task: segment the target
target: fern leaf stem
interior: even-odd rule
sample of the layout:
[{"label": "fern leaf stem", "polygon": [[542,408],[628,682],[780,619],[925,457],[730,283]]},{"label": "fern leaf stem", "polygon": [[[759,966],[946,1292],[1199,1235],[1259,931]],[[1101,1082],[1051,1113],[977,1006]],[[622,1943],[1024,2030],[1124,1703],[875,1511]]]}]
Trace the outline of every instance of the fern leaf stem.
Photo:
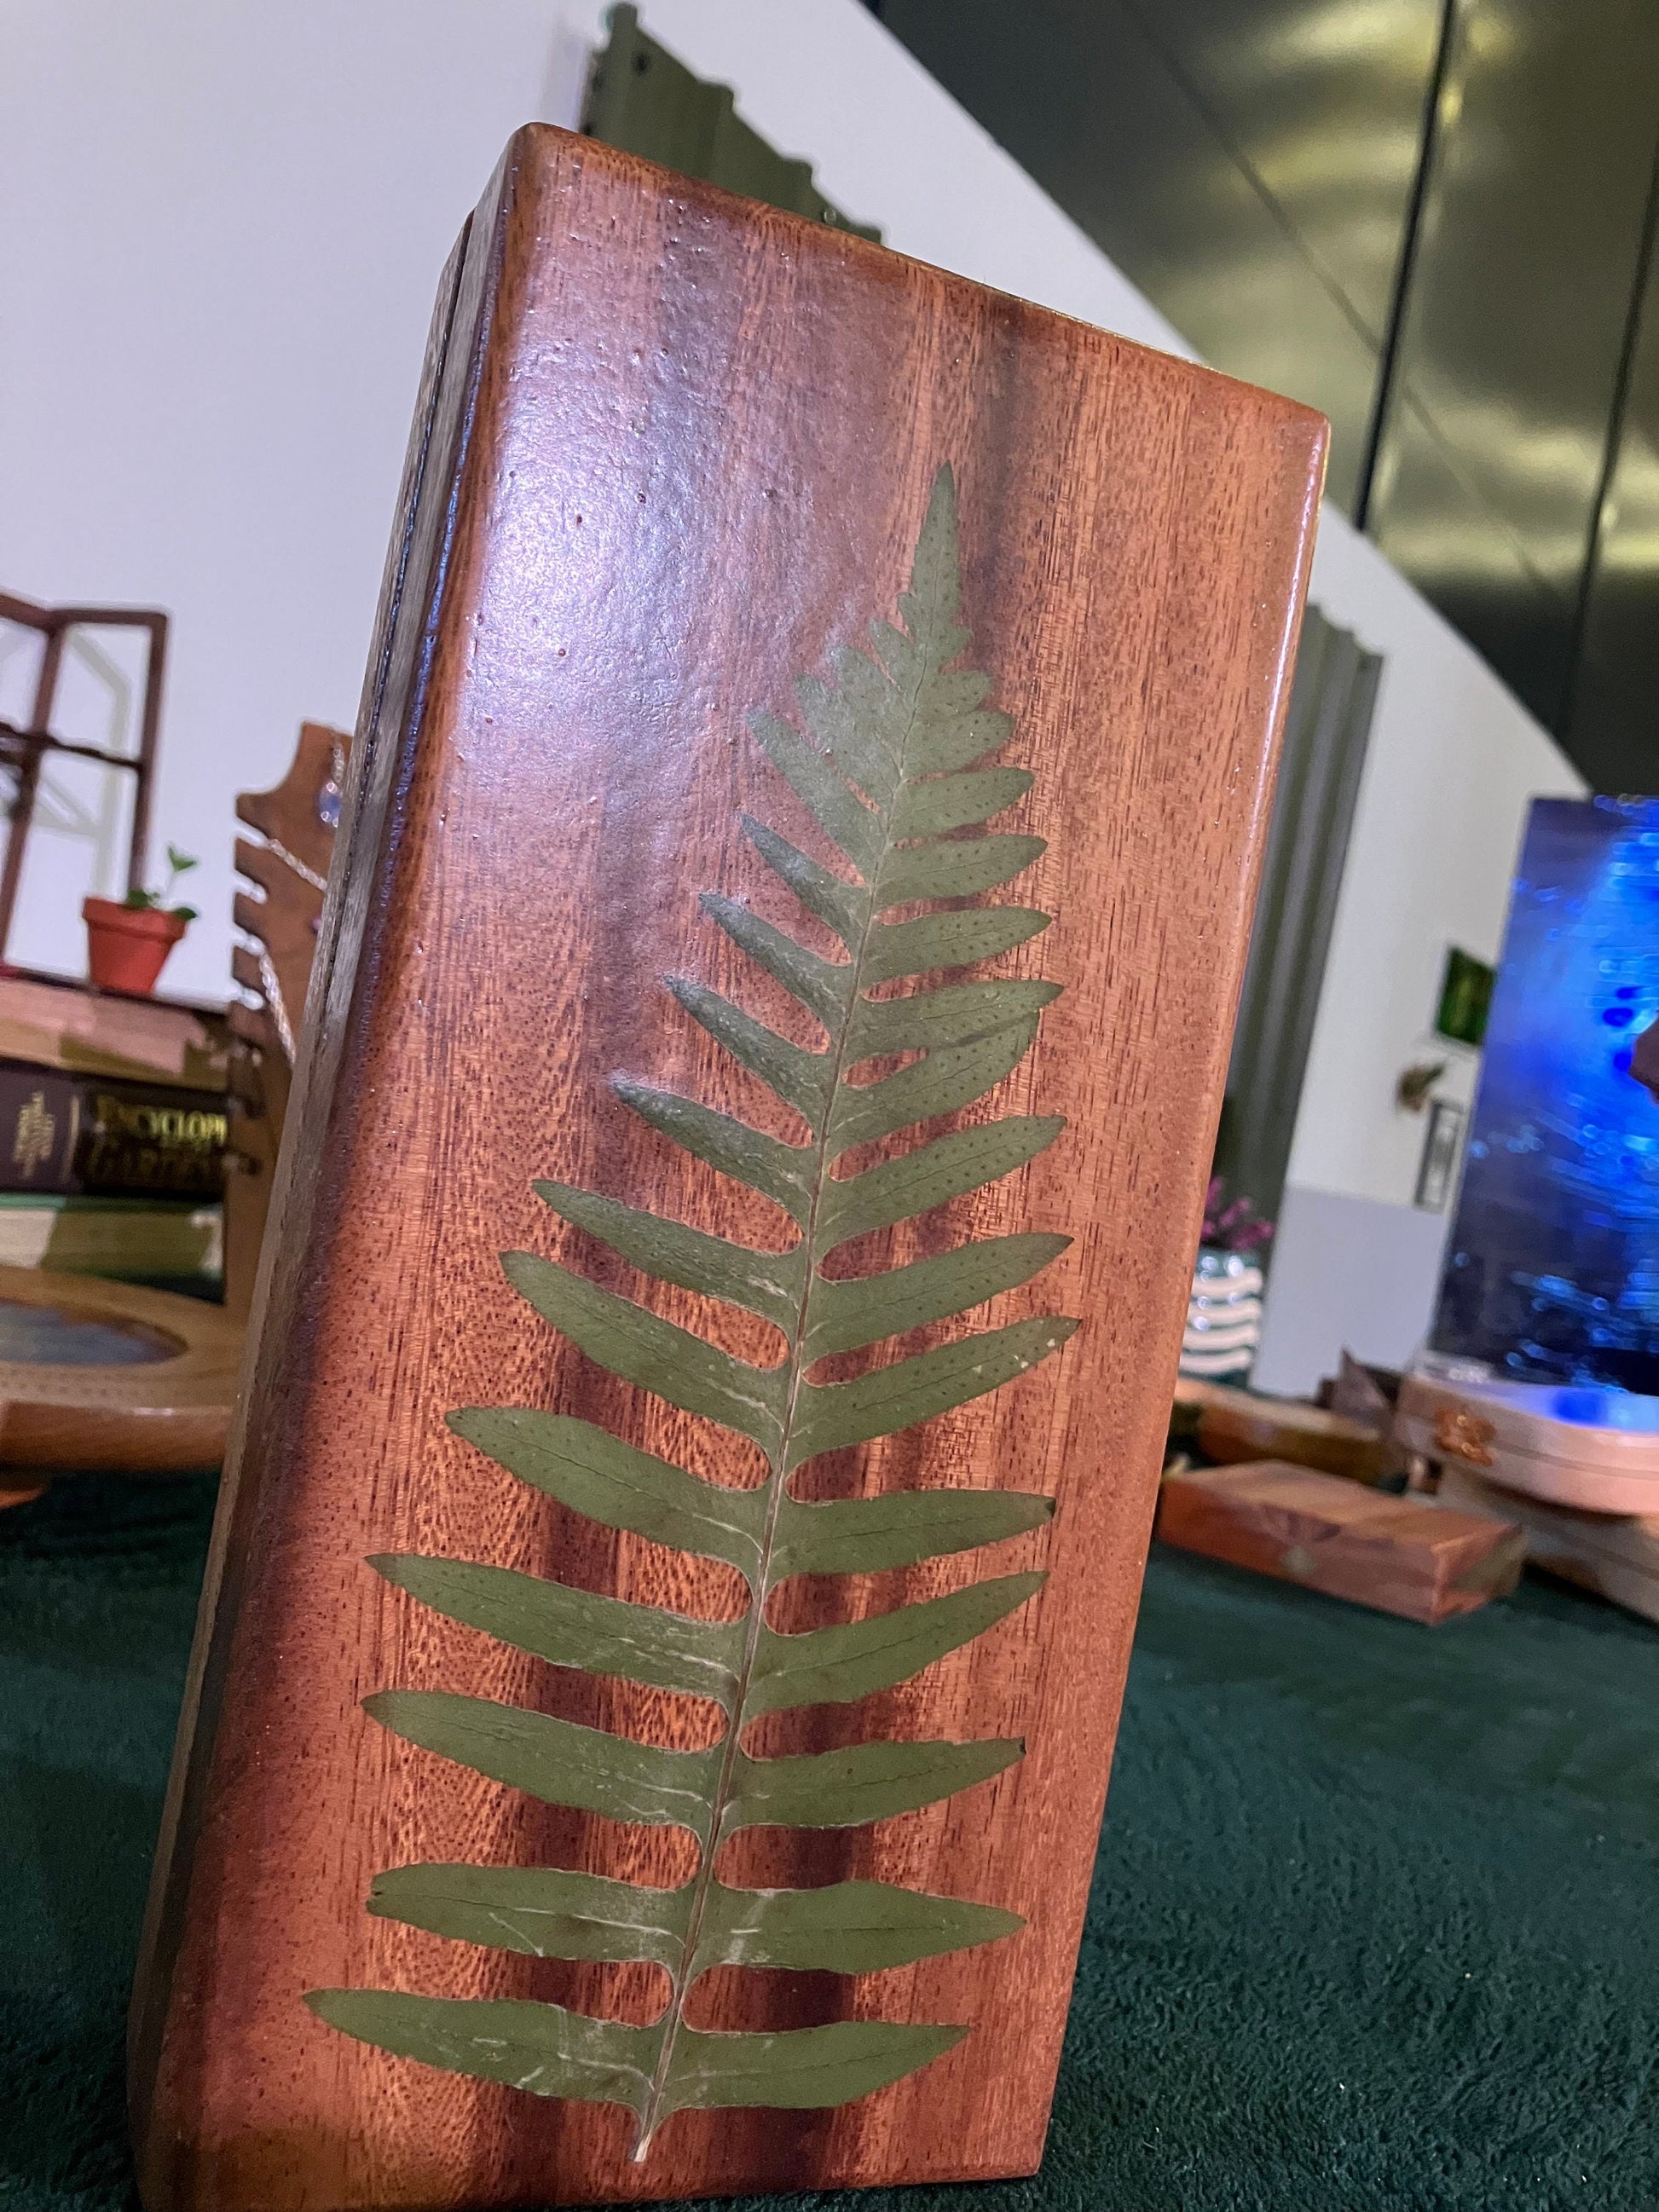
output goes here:
[{"label": "fern leaf stem", "polygon": [[908,683],[907,710],[890,789],[881,795],[874,817],[879,827],[880,854],[868,871],[848,950],[853,972],[843,1014],[834,1036],[825,1107],[814,1133],[809,1204],[803,1226],[804,1267],[799,1303],[788,1337],[788,1370],[781,1436],[770,1464],[768,1503],[745,1643],[684,1935],[657,2057],[629,2156],[634,2163],[642,2162],[665,2112],[675,2048],[682,2027],[728,1808],[743,1730],[751,1717],[748,1710],[770,1589],[779,1519],[789,1472],[789,1450],[800,1411],[800,1392],[808,1364],[808,1323],[817,1262],[819,1225],[829,1176],[831,1104],[857,1053],[854,1048],[856,1020],[872,943],[878,871],[891,842],[891,820],[928,671],[924,661]]}]

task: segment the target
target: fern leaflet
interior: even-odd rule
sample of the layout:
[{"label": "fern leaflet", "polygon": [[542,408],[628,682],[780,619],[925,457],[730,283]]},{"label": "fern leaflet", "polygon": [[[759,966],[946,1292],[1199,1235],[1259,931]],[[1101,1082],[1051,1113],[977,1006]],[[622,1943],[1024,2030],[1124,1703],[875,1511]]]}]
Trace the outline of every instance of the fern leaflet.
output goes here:
[{"label": "fern leaflet", "polygon": [[[647,1275],[738,1306],[777,1327],[788,1346],[781,1364],[757,1366],[544,1257],[503,1255],[507,1275],[539,1315],[611,1374],[751,1440],[766,1457],[768,1480],[747,1492],[716,1486],[583,1420],[523,1408],[465,1408],[450,1425],[509,1473],[591,1520],[733,1566],[750,1585],[744,1616],[714,1623],[466,1560],[405,1555],[369,1563],[420,1603],[550,1662],[714,1700],[726,1731],[710,1750],[674,1751],[483,1698],[394,1688],[365,1701],[371,1716],[406,1741],[550,1802],[630,1822],[685,1826],[699,1844],[697,1872],[672,1891],[553,1868],[405,1865],[377,1879],[369,1911],[459,1941],[546,1957],[659,1965],[672,1984],[661,2019],[644,2027],[530,2001],[442,1999],[374,1989],[313,1991],[307,2001],[326,2022],[386,2051],[545,2095],[621,2102],[635,2116],[637,2160],[665,2117],[684,2107],[838,2106],[928,2064],[969,2028],[861,2020],[767,2034],[696,2031],[684,2018],[692,1984],[715,1966],[868,1972],[997,1939],[1024,1924],[1005,1910],[864,1881],[802,1891],[728,1887],[714,1871],[722,1844],[747,1826],[858,1826],[928,1805],[998,1774],[1022,1755],[1018,1741],[868,1741],[814,1754],[754,1758],[742,1746],[748,1724],[767,1712],[859,1699],[908,1679],[1029,1601],[1043,1576],[1008,1573],[851,1624],[787,1634],[769,1626],[767,1600],[789,1577],[873,1572],[988,1545],[1043,1524],[1050,1502],[1018,1492],[927,1490],[818,1504],[792,1495],[790,1474],[818,1455],[893,1434],[995,1389],[1058,1350],[1078,1324],[1049,1316],[975,1332],[837,1382],[811,1379],[816,1363],[969,1311],[1033,1278],[1070,1240],[1036,1233],[989,1237],[871,1275],[829,1279],[821,1264],[842,1245],[1013,1174],[1055,1140],[1062,1118],[1012,1116],[945,1133],[846,1177],[830,1172],[844,1154],[978,1101],[1024,1058],[1058,984],[997,977],[940,981],[877,998],[870,987],[962,970],[1036,937],[1050,918],[1028,907],[956,905],[891,921],[894,908],[967,898],[1012,880],[1045,849],[1041,839],[981,829],[1030,788],[1027,771],[990,764],[1012,726],[984,703],[989,679],[963,669],[954,483],[948,466],[937,475],[897,625],[872,624],[872,650],[839,653],[834,685],[805,678],[796,688],[813,744],[780,717],[755,717],[756,738],[852,871],[836,874],[757,820],[743,820],[755,852],[843,949],[828,959],[727,897],[703,895],[708,916],[815,1017],[829,1042],[804,1048],[700,983],[667,979],[684,1012],[807,1122],[811,1141],[792,1146],[685,1097],[617,1079],[625,1103],[665,1137],[781,1206],[800,1231],[788,1251],[756,1249],[587,1190],[538,1182],[547,1206]],[[851,1073],[890,1054],[906,1064],[862,1085]]]}]

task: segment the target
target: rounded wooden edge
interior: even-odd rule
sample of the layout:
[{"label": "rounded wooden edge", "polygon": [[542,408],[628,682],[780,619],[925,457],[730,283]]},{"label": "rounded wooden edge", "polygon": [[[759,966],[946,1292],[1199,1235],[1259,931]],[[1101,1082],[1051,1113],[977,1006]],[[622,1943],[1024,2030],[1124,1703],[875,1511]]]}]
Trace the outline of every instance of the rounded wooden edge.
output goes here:
[{"label": "rounded wooden edge", "polygon": [[183,1473],[211,1468],[222,1459],[240,1364],[244,1330],[221,1309],[199,1300],[143,1286],[41,1270],[0,1266],[0,1300],[63,1310],[92,1319],[137,1323],[177,1341],[181,1349],[172,1358],[132,1366],[58,1365],[0,1361],[0,1469],[143,1474]]},{"label": "rounded wooden edge", "polygon": [[1531,1498],[1605,1522],[1659,1517],[1659,1478],[1632,1473],[1579,1468],[1543,1455],[1534,1456],[1499,1446],[1491,1449],[1487,1459],[1478,1463],[1445,1451],[1436,1443],[1431,1425],[1406,1424],[1397,1432],[1411,1448],[1522,1500]]},{"label": "rounded wooden edge", "polygon": [[1503,1488],[1578,1510],[1607,1516],[1659,1516],[1659,1435],[1583,1426],[1525,1412],[1506,1399],[1483,1395],[1479,1387],[1450,1383],[1419,1376],[1407,1376],[1393,1431],[1398,1441],[1425,1457],[1468,1469]]},{"label": "rounded wooden edge", "polygon": [[1382,1471],[1386,1440],[1382,1435],[1346,1417],[1296,1401],[1270,1399],[1234,1391],[1225,1399],[1208,1398],[1200,1407],[1196,1435],[1200,1450],[1210,1459],[1224,1463],[1271,1460],[1285,1462],[1368,1484],[1375,1481]]}]

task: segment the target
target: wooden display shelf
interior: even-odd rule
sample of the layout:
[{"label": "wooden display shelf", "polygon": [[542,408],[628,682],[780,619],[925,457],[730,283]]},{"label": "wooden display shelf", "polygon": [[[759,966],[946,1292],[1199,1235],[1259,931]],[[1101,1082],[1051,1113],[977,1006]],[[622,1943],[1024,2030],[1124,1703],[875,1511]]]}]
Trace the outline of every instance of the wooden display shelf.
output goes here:
[{"label": "wooden display shelf", "polygon": [[0,1056],[78,1073],[155,1082],[221,1094],[228,1091],[229,1031],[223,1006],[101,990],[84,982],[13,968],[0,969]]}]

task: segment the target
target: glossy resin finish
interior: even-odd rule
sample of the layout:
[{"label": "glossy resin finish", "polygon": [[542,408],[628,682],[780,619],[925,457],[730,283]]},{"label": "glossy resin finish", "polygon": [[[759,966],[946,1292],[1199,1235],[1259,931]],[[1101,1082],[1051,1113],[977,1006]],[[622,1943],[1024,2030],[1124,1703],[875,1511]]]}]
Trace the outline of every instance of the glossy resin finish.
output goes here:
[{"label": "glossy resin finish", "polygon": [[[1023,2173],[1039,2160],[1116,1723],[1322,465],[1323,424],[1289,403],[539,125],[515,138],[446,279],[370,676],[254,1321],[259,1346],[228,1478],[134,2019],[135,2106],[146,2202],[159,2209],[538,2205]],[[745,1746],[759,1759],[887,1740],[1022,1740],[1024,1756],[920,1810],[821,1832],[757,1825],[726,1845],[721,1878],[757,1887],[874,1880],[1018,1913],[1018,1933],[871,1974],[720,1969],[692,1993],[696,2031],[786,2030],[852,2020],[966,2024],[972,2032],[921,2071],[833,2110],[674,2112],[636,2164],[621,2105],[547,2098],[389,2055],[316,2017],[306,1992],[362,1987],[554,2003],[637,2026],[663,2011],[665,1969],[543,1958],[453,1940],[364,1912],[377,1874],[421,1861],[562,1866],[652,1885],[685,1880],[696,1857],[688,1832],[554,1807],[393,1734],[361,1701],[388,1689],[460,1692],[693,1751],[717,1735],[708,1704],[538,1660],[421,1606],[365,1562],[408,1553],[483,1562],[713,1620],[739,1604],[730,1569],[588,1521],[511,1477],[446,1423],[454,1407],[512,1405],[577,1416],[717,1483],[759,1480],[754,1445],[609,1375],[528,1308],[501,1267],[504,1250],[550,1257],[744,1357],[762,1358],[763,1324],[641,1276],[535,1196],[538,1176],[757,1244],[784,1242],[779,1210],[648,1127],[611,1085],[615,1075],[694,1097],[792,1142],[799,1129],[664,988],[668,975],[714,987],[801,1043],[811,1024],[698,906],[711,890],[798,933],[802,913],[738,828],[745,811],[826,859],[813,822],[749,730],[755,711],[802,721],[793,685],[895,614],[941,466],[950,465],[960,517],[963,620],[1012,732],[998,760],[1035,776],[990,827],[1047,841],[1008,897],[1054,919],[985,971],[1062,985],[1012,1071],[927,1134],[1012,1115],[1064,1115],[1062,1134],[1018,1170],[866,1240],[861,1272],[1007,1232],[1072,1241],[1033,1283],[993,1297],[973,1327],[1056,1313],[1082,1324],[1041,1368],[899,1434],[820,1455],[793,1480],[813,1499],[948,1486],[1051,1498],[1053,1518],[980,1553],[787,1587],[772,1623],[804,1631],[1042,1567],[1041,1593],[910,1679],[860,1699],[768,1715]],[[881,1347],[909,1357],[963,1334],[945,1320]],[[915,1133],[872,1140],[859,1168],[904,1151]]]}]

